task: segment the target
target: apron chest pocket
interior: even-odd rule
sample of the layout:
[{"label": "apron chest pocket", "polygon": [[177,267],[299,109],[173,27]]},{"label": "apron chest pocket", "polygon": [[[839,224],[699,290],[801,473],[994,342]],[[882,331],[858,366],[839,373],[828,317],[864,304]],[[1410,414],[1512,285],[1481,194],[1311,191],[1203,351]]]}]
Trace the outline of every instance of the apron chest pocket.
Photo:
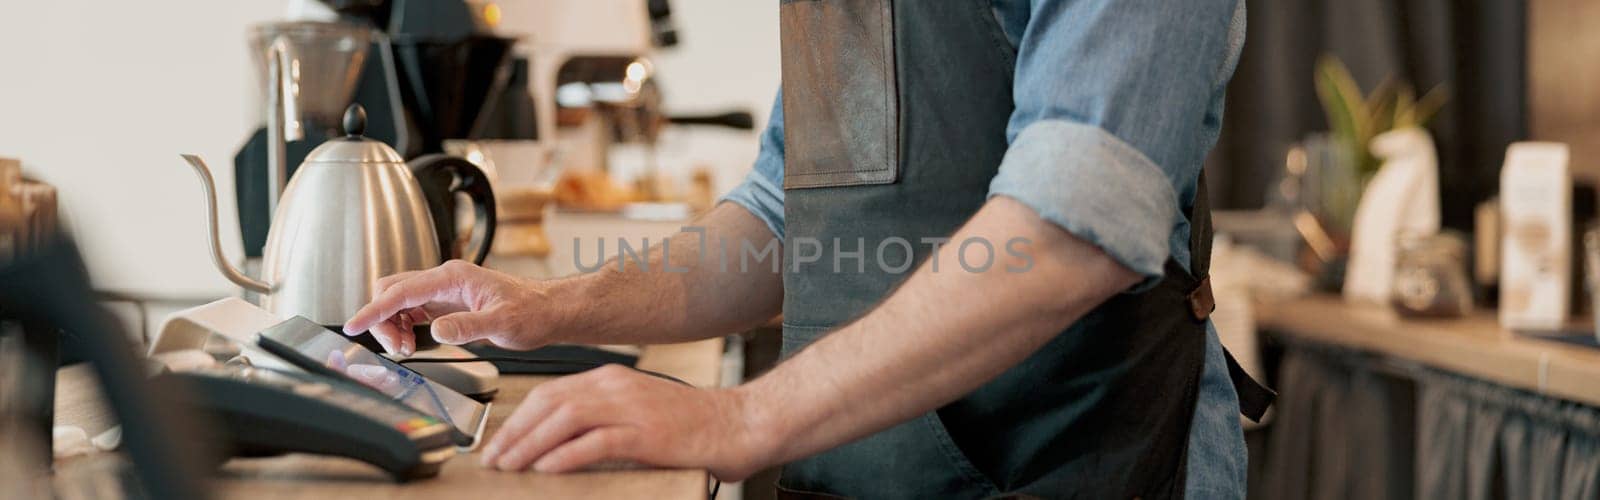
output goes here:
[{"label": "apron chest pocket", "polygon": [[[789,0],[780,5],[780,25],[785,41],[782,51],[783,103],[785,142],[785,189],[792,189],[893,183],[897,180],[899,163],[898,100],[895,77],[893,19],[890,0]],[[856,24],[859,29],[837,30],[841,23]]]}]

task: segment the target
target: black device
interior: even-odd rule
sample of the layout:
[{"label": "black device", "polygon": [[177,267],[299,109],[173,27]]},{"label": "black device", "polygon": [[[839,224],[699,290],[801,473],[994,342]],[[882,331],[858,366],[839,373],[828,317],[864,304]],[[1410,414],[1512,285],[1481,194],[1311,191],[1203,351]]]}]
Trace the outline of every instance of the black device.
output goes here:
[{"label": "black device", "polygon": [[638,356],[581,345],[565,344],[550,345],[530,351],[509,350],[485,343],[475,343],[464,346],[467,351],[495,365],[501,374],[546,375],[563,375],[579,373],[608,364],[618,364],[633,368],[638,364]]},{"label": "black device", "polygon": [[536,110],[537,105],[531,91],[531,72],[528,57],[513,57],[506,85],[502,94],[493,107],[485,108],[481,128],[475,131],[481,139],[496,140],[534,140],[539,138]]},{"label": "black device", "polygon": [[197,395],[188,408],[212,416],[221,442],[230,456],[248,457],[271,456],[293,452],[339,456],[355,459],[381,468],[398,482],[437,476],[443,463],[457,453],[450,425],[349,381],[330,377],[232,364],[199,370],[161,374],[154,379],[156,384],[175,383],[184,385]]},{"label": "black device", "polygon": [[331,332],[322,326],[302,317],[295,317],[260,332],[256,341],[260,348],[308,372],[324,377],[358,384],[360,388],[449,424],[451,441],[458,446],[469,447],[475,444],[487,421],[489,405],[476,401],[374,352],[342,335]]},{"label": "black device", "polygon": [[[181,401],[187,396],[182,386],[147,383],[143,367],[121,326],[96,301],[89,284],[88,275],[76,246],[64,236],[56,235],[47,239],[53,242],[35,254],[26,255],[0,267],[0,319],[23,324],[28,352],[53,353],[59,345],[60,359],[80,359],[92,365],[102,393],[124,431],[122,448],[131,462],[136,484],[128,485],[143,491],[124,492],[130,497],[203,499],[211,496],[198,479],[203,461],[211,450],[191,442],[177,440],[180,435],[205,435],[210,424],[202,416],[184,414],[156,400]],[[54,390],[36,391],[36,401],[19,402],[28,408],[53,408]],[[48,364],[36,384],[53,389],[55,373],[52,359],[43,359]],[[50,438],[49,428],[42,428],[44,440]]]}]

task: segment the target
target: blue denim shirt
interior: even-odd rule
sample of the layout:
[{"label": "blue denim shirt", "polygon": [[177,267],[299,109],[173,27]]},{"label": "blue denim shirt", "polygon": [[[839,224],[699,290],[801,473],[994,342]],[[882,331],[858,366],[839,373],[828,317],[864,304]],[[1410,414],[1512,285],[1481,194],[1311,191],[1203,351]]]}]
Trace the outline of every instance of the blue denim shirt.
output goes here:
[{"label": "blue denim shirt", "polygon": [[[989,196],[1008,196],[1037,211],[1044,219],[1097,246],[1120,263],[1146,278],[1130,292],[1145,289],[1160,280],[1167,257],[1188,268],[1190,226],[1182,208],[1192,202],[1203,160],[1220,133],[1225,89],[1244,41],[1245,8],[1243,0],[991,0],[992,9],[1004,33],[1017,50],[1013,111],[1007,130],[1009,149],[989,187]],[[1189,446],[1187,493],[1188,498],[1244,498],[1246,456],[1237,403],[1214,328],[1208,325],[1206,360]],[[776,98],[752,173],[723,199],[739,204],[760,218],[780,238],[784,235],[783,136],[781,94]]]}]

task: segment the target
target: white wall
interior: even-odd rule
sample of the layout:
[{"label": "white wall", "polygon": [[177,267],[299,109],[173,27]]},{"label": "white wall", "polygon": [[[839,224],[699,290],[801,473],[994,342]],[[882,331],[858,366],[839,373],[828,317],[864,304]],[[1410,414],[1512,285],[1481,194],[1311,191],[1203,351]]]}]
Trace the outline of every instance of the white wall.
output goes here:
[{"label": "white wall", "polygon": [[[281,13],[281,3],[255,1],[175,0],[163,2],[83,1],[5,2],[0,5],[0,155],[22,158],[25,172],[57,186],[64,216],[85,252],[97,288],[181,296],[220,295],[230,290],[210,264],[204,234],[203,204],[197,179],[177,155],[187,152],[199,153],[214,166],[221,193],[233,192],[231,156],[251,126],[254,77],[245,42],[246,26]],[[236,222],[223,226],[234,255],[239,255]],[[236,221],[231,200],[222,204],[224,220]]]},{"label": "white wall", "polygon": [[780,57],[776,0],[675,0],[672,5],[680,36],[680,45],[653,56],[660,70],[659,77],[669,112],[685,114],[719,112],[731,107],[743,107],[755,113],[757,130],[747,133],[705,128],[668,129],[658,147],[667,155],[702,160],[716,168],[719,190],[726,190],[742,179],[757,151],[759,130],[764,126],[780,81]]},{"label": "white wall", "polygon": [[[246,46],[247,26],[283,15],[283,1],[172,0],[156,2],[94,1],[0,1],[0,155],[23,159],[25,172],[58,186],[65,216],[86,255],[97,288],[146,295],[201,298],[234,293],[210,263],[199,183],[177,154],[198,152],[213,166],[221,198],[223,240],[230,255],[241,256],[233,201],[232,156],[254,125],[255,75]],[[763,124],[778,80],[776,0],[677,0],[673,5],[683,44],[656,57],[669,108],[675,112],[717,111],[729,105],[749,107]],[[668,154],[704,160],[717,168],[720,187],[732,186],[743,174],[756,152],[756,134],[707,130],[671,133],[661,146]],[[546,0],[506,0],[505,9],[524,9]]]}]

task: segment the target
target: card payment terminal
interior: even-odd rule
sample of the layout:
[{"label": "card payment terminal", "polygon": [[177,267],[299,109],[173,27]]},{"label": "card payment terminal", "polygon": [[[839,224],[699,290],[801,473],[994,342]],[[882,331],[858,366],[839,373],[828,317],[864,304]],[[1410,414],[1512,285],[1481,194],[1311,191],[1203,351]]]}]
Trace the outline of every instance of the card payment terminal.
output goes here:
[{"label": "card payment terminal", "polygon": [[298,452],[340,456],[360,460],[381,468],[399,482],[436,476],[444,462],[457,453],[450,425],[347,381],[307,374],[232,364],[181,372],[168,372],[157,376],[155,384],[167,377],[195,392],[196,397],[184,401],[214,418],[232,456],[268,456],[289,452]]},{"label": "card payment terminal", "polygon": [[256,341],[260,348],[308,372],[335,379],[353,381],[450,425],[455,445],[469,448],[475,445],[486,424],[489,406],[426,378],[419,374],[303,317],[295,317],[261,331]]}]

